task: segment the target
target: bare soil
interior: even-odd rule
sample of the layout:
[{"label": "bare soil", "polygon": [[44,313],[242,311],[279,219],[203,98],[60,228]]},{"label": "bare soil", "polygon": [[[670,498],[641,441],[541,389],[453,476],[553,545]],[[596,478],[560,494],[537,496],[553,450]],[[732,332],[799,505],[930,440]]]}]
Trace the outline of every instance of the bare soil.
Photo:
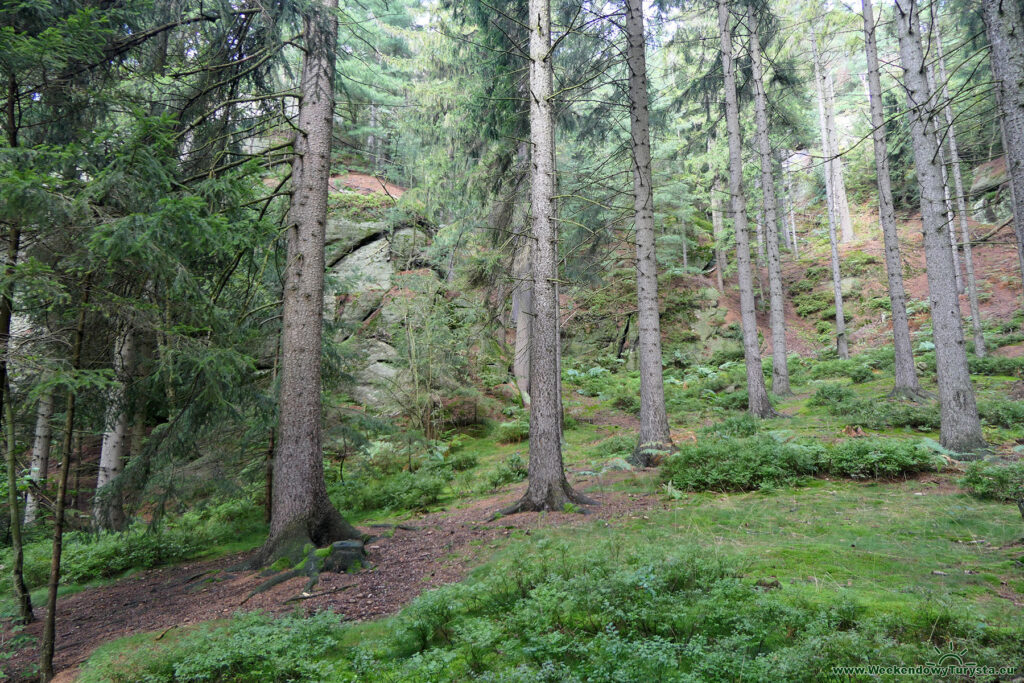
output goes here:
[{"label": "bare soil", "polygon": [[[236,569],[248,558],[248,553],[143,572],[105,587],[89,589],[58,600],[55,669],[62,672],[58,680],[74,681],[76,669],[101,644],[133,633],[164,631],[206,621],[230,617],[234,612],[258,610],[273,614],[289,613],[299,604],[306,614],[329,609],[351,620],[366,620],[393,614],[425,590],[461,580],[488,553],[480,553],[481,544],[494,549],[515,530],[578,526],[637,516],[666,505],[655,496],[594,491],[595,486],[623,478],[650,476],[646,473],[613,473],[597,481],[593,477],[577,478],[573,483],[601,503],[585,515],[566,512],[524,513],[489,521],[494,512],[515,500],[524,491],[524,484],[462,507],[430,513],[410,520],[398,528],[362,528],[366,533],[379,536],[367,544],[369,568],[350,574],[324,574],[312,592],[313,597],[297,600],[307,579],[295,578],[246,600],[247,596],[265,580],[258,572]],[[39,657],[36,646],[21,649],[5,666],[5,673],[13,680],[35,680],[31,673]],[[37,639],[41,634],[43,610],[37,605],[37,620],[25,630]],[[0,629],[0,643],[10,638],[9,624]]]}]

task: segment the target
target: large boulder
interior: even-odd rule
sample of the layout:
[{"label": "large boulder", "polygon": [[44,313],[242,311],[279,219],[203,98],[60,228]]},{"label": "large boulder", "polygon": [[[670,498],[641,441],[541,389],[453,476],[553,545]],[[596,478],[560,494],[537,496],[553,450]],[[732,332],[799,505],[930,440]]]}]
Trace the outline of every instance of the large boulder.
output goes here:
[{"label": "large boulder", "polygon": [[971,205],[971,216],[975,221],[992,223],[1004,221],[1012,215],[1012,210],[1005,155],[975,167],[972,172],[973,180],[969,194]]}]

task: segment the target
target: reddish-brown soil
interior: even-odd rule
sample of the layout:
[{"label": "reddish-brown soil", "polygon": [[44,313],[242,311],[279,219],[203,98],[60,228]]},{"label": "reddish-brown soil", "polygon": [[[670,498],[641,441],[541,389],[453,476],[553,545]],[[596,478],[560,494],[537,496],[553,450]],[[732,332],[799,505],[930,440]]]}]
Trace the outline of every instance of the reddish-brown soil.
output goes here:
[{"label": "reddish-brown soil", "polygon": [[398,199],[405,193],[406,189],[371,175],[354,172],[347,173],[349,174],[332,176],[330,180],[331,191],[354,190],[364,194],[383,193]]},{"label": "reddish-brown soil", "polygon": [[[246,600],[247,596],[265,580],[257,572],[235,568],[247,558],[246,554],[144,572],[108,586],[87,590],[58,600],[56,669],[63,672],[60,680],[73,681],[75,670],[97,646],[120,637],[141,632],[161,632],[199,622],[225,618],[238,611],[259,610],[274,614],[291,612],[299,603],[307,613],[329,609],[351,620],[365,620],[393,614],[426,589],[461,580],[481,556],[479,545],[494,548],[514,531],[560,526],[577,526],[633,516],[664,505],[657,497],[634,494],[588,491],[600,504],[587,515],[560,512],[519,514],[488,521],[495,511],[513,502],[524,491],[522,484],[502,494],[475,501],[465,507],[432,513],[406,522],[405,528],[366,528],[364,532],[381,535],[367,545],[370,568],[351,574],[324,574],[312,592],[315,597],[295,601],[306,585],[306,578],[295,578]],[[39,656],[36,647],[23,648],[4,664],[6,673],[14,680],[27,680]],[[38,620],[25,630],[38,639],[43,626]],[[573,482],[584,489],[596,481],[590,476]],[[617,477],[648,476],[644,473],[613,473]],[[11,635],[6,629],[0,633],[0,643]],[[37,608],[40,619],[44,610]]]}]

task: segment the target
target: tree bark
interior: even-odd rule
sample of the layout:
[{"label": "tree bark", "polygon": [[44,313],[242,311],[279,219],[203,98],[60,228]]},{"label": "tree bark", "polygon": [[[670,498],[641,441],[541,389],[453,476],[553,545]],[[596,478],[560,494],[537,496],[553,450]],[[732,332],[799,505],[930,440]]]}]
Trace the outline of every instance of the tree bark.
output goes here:
[{"label": "tree bark", "polygon": [[982,0],[982,12],[991,48],[991,68],[996,84],[996,94],[1001,115],[1004,144],[1013,197],[1013,224],[1016,237],[1019,266],[1024,278],[1024,89],[1021,85],[1024,81],[1024,23],[1019,2],[1012,0]]},{"label": "tree bark", "polygon": [[949,160],[953,178],[957,212],[961,233],[963,256],[966,278],[966,287],[972,319],[972,328],[976,355],[980,358],[985,356],[985,348],[975,272],[962,174],[954,124],[954,119],[943,52],[941,31],[937,17],[932,28],[935,41],[939,78],[942,85],[941,93],[944,104],[944,111],[950,159]]},{"label": "tree bark", "polygon": [[724,270],[726,266],[725,250],[721,248],[720,242],[724,229],[724,219],[721,196],[725,193],[720,176],[716,174],[714,178],[711,193],[711,210],[713,237],[715,244],[714,250],[716,266],[716,287],[720,292],[724,292]]},{"label": "tree bark", "polygon": [[268,539],[255,558],[255,564],[268,564],[282,556],[298,562],[307,543],[321,548],[339,540],[362,537],[339,513],[328,499],[323,470],[321,382],[325,232],[333,121],[335,58],[338,31],[337,0],[323,0],[304,11],[303,20],[306,40],[301,79],[301,101],[293,167],[293,192],[288,217],[288,254],[283,297],[278,435],[273,477],[272,515]]},{"label": "tree bark", "polygon": [[534,317],[530,358],[531,395],[528,482],[527,490],[521,499],[500,512],[504,514],[535,510],[562,510],[568,502],[589,503],[594,502],[570,488],[564,472],[561,445],[562,405],[560,389],[560,345],[558,301],[558,237],[555,206],[555,145],[553,97],[553,73],[550,0],[529,0],[527,23],[530,33],[529,100],[530,104],[532,268]]},{"label": "tree bark", "polygon": [[752,74],[754,92],[757,144],[761,165],[761,182],[765,220],[767,261],[769,281],[773,369],[772,391],[780,397],[791,394],[788,370],[784,301],[779,246],[778,213],[773,170],[773,161],[768,129],[767,100],[764,85],[761,50],[758,32],[759,27],[756,12],[750,12],[750,43]]},{"label": "tree bark", "polygon": [[530,240],[524,237],[519,240],[513,262],[513,274],[515,285],[512,296],[512,309],[515,325],[515,342],[513,364],[513,372],[524,408],[529,409],[531,403],[530,394],[530,353],[533,323],[534,317],[532,279],[530,275],[530,263],[531,259]]},{"label": "tree bark", "polygon": [[879,201],[879,217],[885,248],[885,261],[888,279],[888,287],[891,303],[894,346],[894,388],[892,394],[902,396],[916,400],[923,395],[914,363],[906,305],[906,296],[903,282],[902,265],[892,192],[882,95],[873,10],[871,0],[863,0],[863,10],[868,77],[869,101],[870,107]]},{"label": "tree bark", "polygon": [[[816,35],[812,32],[812,42],[816,81],[819,103],[819,117],[822,130],[823,152],[825,159],[826,196],[828,208],[828,222],[835,314],[835,334],[837,355],[842,359],[848,359],[849,355],[841,283],[841,271],[837,235],[837,225],[840,221],[841,211],[838,199],[837,178],[834,165],[838,158],[832,145],[832,136],[830,131],[829,112],[831,105],[828,95],[828,84],[817,42]],[[841,187],[841,172],[838,177]]]},{"label": "tree bark", "polygon": [[931,105],[916,4],[915,0],[898,0],[896,4],[896,18],[912,142],[921,197],[921,209],[934,341],[937,361],[937,378],[941,411],[941,441],[944,447],[963,454],[975,451],[985,446],[968,368],[958,297],[953,276],[953,262],[947,230],[952,229],[943,215],[943,189],[934,129],[936,114]]},{"label": "tree bark", "polygon": [[30,464],[30,487],[27,494],[24,518],[26,526],[33,524],[36,520],[41,495],[47,476],[52,439],[52,427],[51,420],[53,415],[54,401],[54,392],[52,387],[45,390],[38,402],[32,452]]},{"label": "tree bark", "polygon": [[102,440],[98,474],[93,507],[93,523],[97,529],[122,530],[126,523],[120,492],[109,487],[121,473],[128,444],[130,410],[127,399],[129,382],[134,371],[135,355],[134,332],[129,323],[116,336],[114,345],[113,368],[117,384],[108,392],[104,434]]},{"label": "tree bark", "polygon": [[752,415],[763,418],[776,415],[769,400],[765,384],[758,342],[751,267],[751,259],[745,200],[742,185],[742,148],[735,69],[733,59],[728,0],[718,0],[718,23],[725,89],[726,115],[729,149],[729,190],[736,236],[738,277],[741,303],[741,317],[748,392],[748,410]]},{"label": "tree bark", "polygon": [[639,343],[640,393],[641,404],[638,442],[632,457],[633,462],[641,466],[651,466],[653,453],[670,449],[672,443],[665,404],[658,294],[658,277],[655,244],[651,155],[643,9],[643,0],[626,0],[627,63],[629,71],[629,91],[631,123],[637,270],[637,323]]},{"label": "tree bark", "polygon": [[[42,643],[40,647],[40,666],[42,683],[46,683],[54,677],[53,662],[55,642],[57,594],[61,573],[64,522],[69,473],[74,439],[74,429],[76,413],[76,394],[73,387],[69,387],[66,399],[60,468],[58,479],[58,489],[55,502],[55,517],[50,569],[47,594],[47,610],[43,628]],[[72,374],[81,367],[82,352],[87,308],[90,294],[91,278],[87,276],[73,339],[70,363]]]}]

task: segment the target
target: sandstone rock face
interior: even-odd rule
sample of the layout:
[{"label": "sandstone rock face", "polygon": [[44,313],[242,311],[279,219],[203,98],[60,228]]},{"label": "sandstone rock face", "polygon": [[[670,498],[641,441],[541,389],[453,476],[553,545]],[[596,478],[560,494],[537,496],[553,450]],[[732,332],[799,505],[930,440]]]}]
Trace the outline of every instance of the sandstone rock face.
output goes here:
[{"label": "sandstone rock face", "polygon": [[981,222],[995,223],[1004,221],[1012,215],[1009,181],[1005,157],[1000,157],[989,162],[979,165],[972,170],[973,180],[969,195],[971,207],[971,217],[975,220]]}]

